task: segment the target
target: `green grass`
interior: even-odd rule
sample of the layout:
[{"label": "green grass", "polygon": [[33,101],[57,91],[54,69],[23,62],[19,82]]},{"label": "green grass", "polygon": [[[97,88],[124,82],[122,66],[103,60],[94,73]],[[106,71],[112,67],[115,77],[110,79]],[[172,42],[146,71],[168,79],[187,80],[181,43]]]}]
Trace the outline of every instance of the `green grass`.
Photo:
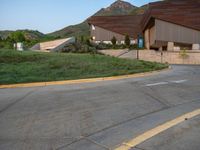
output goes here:
[{"label": "green grass", "polygon": [[0,84],[26,83],[31,82],[49,81],[53,81],[73,79],[89,78],[96,77],[103,77],[130,74],[144,72],[162,69],[167,67],[167,65],[156,63],[134,60],[121,59],[107,56],[99,55],[82,54],[78,54],[50,53],[44,53],[25,51],[27,52],[19,52],[12,50],[0,50]]}]

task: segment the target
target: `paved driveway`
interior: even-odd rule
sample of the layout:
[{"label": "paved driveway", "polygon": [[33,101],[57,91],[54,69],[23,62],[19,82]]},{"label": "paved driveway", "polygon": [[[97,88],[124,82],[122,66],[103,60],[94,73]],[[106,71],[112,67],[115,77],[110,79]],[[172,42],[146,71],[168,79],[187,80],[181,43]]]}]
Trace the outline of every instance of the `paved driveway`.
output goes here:
[{"label": "paved driveway", "polygon": [[[119,146],[125,141],[129,140],[152,128],[177,117],[183,114],[194,110],[200,108],[200,66],[173,66],[173,70],[167,71],[154,76],[113,81],[80,84],[27,88],[5,89],[0,89],[0,149],[5,150],[94,150],[113,149]],[[198,116],[165,131],[134,148],[140,150],[170,150],[184,149],[197,150],[200,146],[200,131],[200,117]]]}]

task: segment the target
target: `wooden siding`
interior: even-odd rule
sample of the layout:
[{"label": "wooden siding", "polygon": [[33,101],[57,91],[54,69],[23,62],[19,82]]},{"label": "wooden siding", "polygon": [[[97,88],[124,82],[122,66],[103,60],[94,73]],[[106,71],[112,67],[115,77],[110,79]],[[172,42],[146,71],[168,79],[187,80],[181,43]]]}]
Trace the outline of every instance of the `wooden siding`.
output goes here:
[{"label": "wooden siding", "polygon": [[152,27],[152,29],[151,27],[149,31],[150,35],[150,45],[153,45],[155,42],[155,26]]},{"label": "wooden siding", "polygon": [[133,38],[137,38],[138,34],[141,34],[142,32],[140,27],[140,23],[143,16],[144,15],[121,15],[119,16],[93,16],[91,17],[87,20],[90,25],[94,25],[102,28],[113,32],[116,33],[121,34],[119,35],[124,35],[128,34],[129,36]]},{"label": "wooden siding", "polygon": [[176,24],[190,28],[195,30],[199,30],[200,32],[200,0],[166,0],[164,1],[154,2],[149,4],[148,6],[148,10],[145,13],[143,18],[141,22],[142,31],[149,27],[148,26],[149,22],[153,19],[157,19],[162,20]]},{"label": "wooden siding", "polygon": [[156,34],[155,36],[156,40],[163,41],[175,42],[180,43],[188,43],[186,44],[200,43],[200,31],[192,29],[182,26],[171,23],[164,21],[156,19],[155,22],[156,31],[155,34]]},{"label": "wooden siding", "polygon": [[92,30],[92,27],[90,27],[91,35],[91,37],[95,37],[95,40],[93,41],[112,41],[110,40],[114,37],[112,36],[115,36],[118,42],[124,41],[125,37],[126,36],[110,31],[97,26],[95,26],[95,30]]}]

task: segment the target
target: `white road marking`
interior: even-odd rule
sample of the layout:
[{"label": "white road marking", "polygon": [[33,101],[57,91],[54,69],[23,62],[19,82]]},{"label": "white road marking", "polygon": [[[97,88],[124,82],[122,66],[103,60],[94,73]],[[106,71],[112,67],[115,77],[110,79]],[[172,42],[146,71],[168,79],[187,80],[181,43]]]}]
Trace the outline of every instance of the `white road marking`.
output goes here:
[{"label": "white road marking", "polygon": [[175,81],[169,81],[172,83],[183,83],[187,81],[188,80],[179,80]]},{"label": "white road marking", "polygon": [[169,84],[169,82],[157,82],[159,83],[148,84],[144,85],[148,87],[151,86],[164,85]]},{"label": "white road marking", "polygon": [[177,80],[171,81],[161,82],[149,84],[144,85],[147,87],[154,86],[162,85],[166,85],[172,83],[181,84],[179,83],[183,83],[189,81],[185,79],[183,80]]}]

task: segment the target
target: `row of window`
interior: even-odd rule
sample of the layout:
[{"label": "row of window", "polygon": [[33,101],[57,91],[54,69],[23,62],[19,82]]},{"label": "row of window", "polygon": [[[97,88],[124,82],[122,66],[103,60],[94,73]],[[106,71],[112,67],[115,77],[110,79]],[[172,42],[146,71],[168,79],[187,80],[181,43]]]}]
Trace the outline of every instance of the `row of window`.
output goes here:
[{"label": "row of window", "polygon": [[[112,42],[110,41],[95,41],[95,43],[99,44],[99,43],[112,44]],[[138,42],[135,40],[131,40],[131,45],[136,44]],[[125,41],[119,41],[121,42],[117,41],[117,44],[125,44]],[[95,38],[92,39],[95,40]]]}]

